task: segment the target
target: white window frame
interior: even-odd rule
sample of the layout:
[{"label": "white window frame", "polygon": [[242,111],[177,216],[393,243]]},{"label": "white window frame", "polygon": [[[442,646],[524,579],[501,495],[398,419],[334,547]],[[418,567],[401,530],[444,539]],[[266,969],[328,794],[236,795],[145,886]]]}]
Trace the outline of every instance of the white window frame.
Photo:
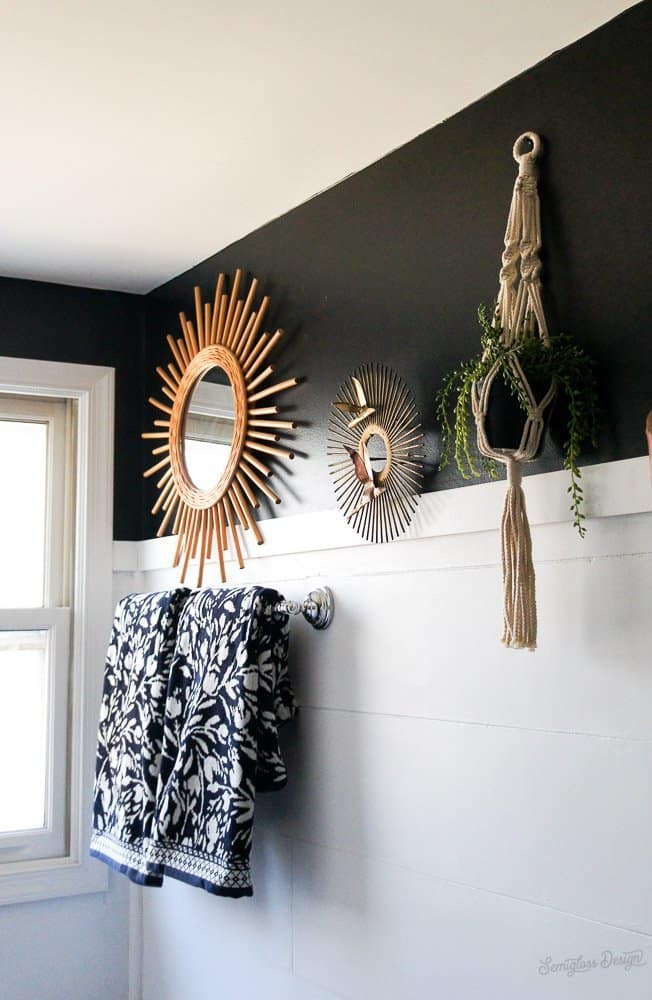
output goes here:
[{"label": "white window frame", "polygon": [[[54,857],[27,858],[3,864],[0,851],[0,904],[103,891],[108,887],[107,867],[88,856],[92,808],[92,794],[98,717],[105,655],[112,615],[112,555],[114,415],[114,372],[112,368],[13,358],[0,358],[0,393],[76,400],[75,443],[74,555],[71,577],[72,630],[67,688],[68,734],[67,836],[64,854]],[[65,656],[67,608],[52,609],[49,633],[57,657]],[[32,609],[11,612],[12,627],[17,627],[18,615],[33,616]],[[54,697],[61,699],[66,685],[59,684]]]},{"label": "white window frame", "polygon": [[9,395],[2,393],[0,397],[0,419],[47,426],[46,478],[45,573],[40,605],[30,607],[0,608],[0,630],[46,632],[48,687],[46,698],[46,793],[44,823],[39,829],[0,832],[0,865],[5,872],[11,863],[63,855],[67,837],[67,766],[68,744],[67,696],[69,681],[71,621],[69,573],[72,527],[67,509],[70,490],[68,481],[73,465],[70,434],[71,414],[64,399]]}]

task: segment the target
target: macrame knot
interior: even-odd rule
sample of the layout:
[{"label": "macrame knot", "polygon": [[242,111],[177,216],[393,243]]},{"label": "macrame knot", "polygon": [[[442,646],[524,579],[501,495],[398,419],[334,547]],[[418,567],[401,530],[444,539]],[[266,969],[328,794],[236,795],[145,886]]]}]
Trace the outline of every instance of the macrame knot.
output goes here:
[{"label": "macrame knot", "polygon": [[518,190],[524,194],[529,195],[535,194],[537,190],[537,170],[535,161],[526,157],[520,160],[519,167],[519,172],[515,186]]},{"label": "macrame knot", "polygon": [[538,254],[539,247],[531,242],[524,242],[521,246],[521,278],[524,283],[532,283],[536,281],[541,270],[541,266]]},{"label": "macrame knot", "polygon": [[500,270],[499,274],[501,282],[508,283],[513,279],[516,271],[516,267],[514,261],[509,260]]},{"label": "macrame knot", "polygon": [[520,487],[522,482],[522,467],[521,463],[513,459],[509,458],[507,462],[507,475],[508,487]]}]

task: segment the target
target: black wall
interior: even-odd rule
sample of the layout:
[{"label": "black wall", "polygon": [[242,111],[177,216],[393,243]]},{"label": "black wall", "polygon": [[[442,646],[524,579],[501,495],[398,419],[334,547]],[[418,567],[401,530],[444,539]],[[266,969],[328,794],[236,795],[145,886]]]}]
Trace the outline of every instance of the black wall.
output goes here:
[{"label": "black wall", "polygon": [[[547,153],[541,165],[542,228],[545,248],[543,276],[553,328],[571,331],[599,362],[604,418],[599,450],[585,456],[588,463],[642,455],[644,415],[652,405],[649,320],[650,130],[645,112],[650,106],[649,46],[652,6],[648,1],[517,78],[380,161],[250,235],[153,292],[148,299],[148,372],[167,359],[164,332],[178,330],[177,310],[192,312],[195,283],[211,296],[218,271],[232,272],[240,265],[262,279],[276,309],[269,320],[287,330],[287,343],[278,357],[281,373],[305,375],[306,383],[286,395],[302,423],[295,446],[307,456],[277,476],[283,500],[278,515],[325,508],[334,504],[324,455],[329,404],[340,381],[359,363],[374,360],[392,365],[412,388],[428,434],[429,490],[464,484],[453,470],[435,473],[439,439],[433,417],[433,400],[443,373],[478,346],[477,305],[495,298],[503,236],[516,168],[510,152],[515,138],[526,129],[540,132]],[[561,468],[559,449],[552,442],[530,472]],[[144,535],[153,534],[154,520],[145,513]]]},{"label": "black wall", "polygon": [[29,281],[0,278],[0,354],[7,356],[109,366],[116,368],[114,535],[116,539],[137,539],[142,537],[142,473],[140,433],[143,417],[144,297]]}]

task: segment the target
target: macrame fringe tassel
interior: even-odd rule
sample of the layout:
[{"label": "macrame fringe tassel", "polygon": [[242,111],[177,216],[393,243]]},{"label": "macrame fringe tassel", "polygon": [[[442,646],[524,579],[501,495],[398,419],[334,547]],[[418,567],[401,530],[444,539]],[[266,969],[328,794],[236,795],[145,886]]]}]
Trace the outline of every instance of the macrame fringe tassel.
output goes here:
[{"label": "macrame fringe tassel", "polygon": [[504,587],[504,630],[502,641],[505,646],[518,649],[525,648],[531,650],[536,649],[537,619],[534,570],[530,529],[526,509],[524,492],[521,485],[522,471],[519,462],[509,459],[507,463],[508,486],[501,526],[503,583]]}]

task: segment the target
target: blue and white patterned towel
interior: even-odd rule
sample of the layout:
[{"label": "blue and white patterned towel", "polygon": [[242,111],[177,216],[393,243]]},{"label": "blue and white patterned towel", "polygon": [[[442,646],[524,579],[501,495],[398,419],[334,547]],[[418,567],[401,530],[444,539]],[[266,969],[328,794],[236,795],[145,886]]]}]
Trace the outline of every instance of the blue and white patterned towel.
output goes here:
[{"label": "blue and white patterned towel", "polygon": [[247,896],[253,894],[249,862],[256,791],[276,790],[286,783],[286,771],[278,744],[278,727],[294,715],[296,706],[287,671],[289,618],[273,609],[280,596],[275,591],[256,587],[196,591],[186,603],[179,620],[176,646],[170,674],[156,808],[156,821],[146,850],[152,869],[224,896]]},{"label": "blue and white patterned towel", "polygon": [[162,877],[145,857],[145,849],[155,817],[155,801],[160,765],[168,681],[179,616],[190,591],[180,588],[151,594],[132,594],[120,601],[116,608],[106,662],[98,737],[92,836],[89,852],[140,884],[161,885]]}]

